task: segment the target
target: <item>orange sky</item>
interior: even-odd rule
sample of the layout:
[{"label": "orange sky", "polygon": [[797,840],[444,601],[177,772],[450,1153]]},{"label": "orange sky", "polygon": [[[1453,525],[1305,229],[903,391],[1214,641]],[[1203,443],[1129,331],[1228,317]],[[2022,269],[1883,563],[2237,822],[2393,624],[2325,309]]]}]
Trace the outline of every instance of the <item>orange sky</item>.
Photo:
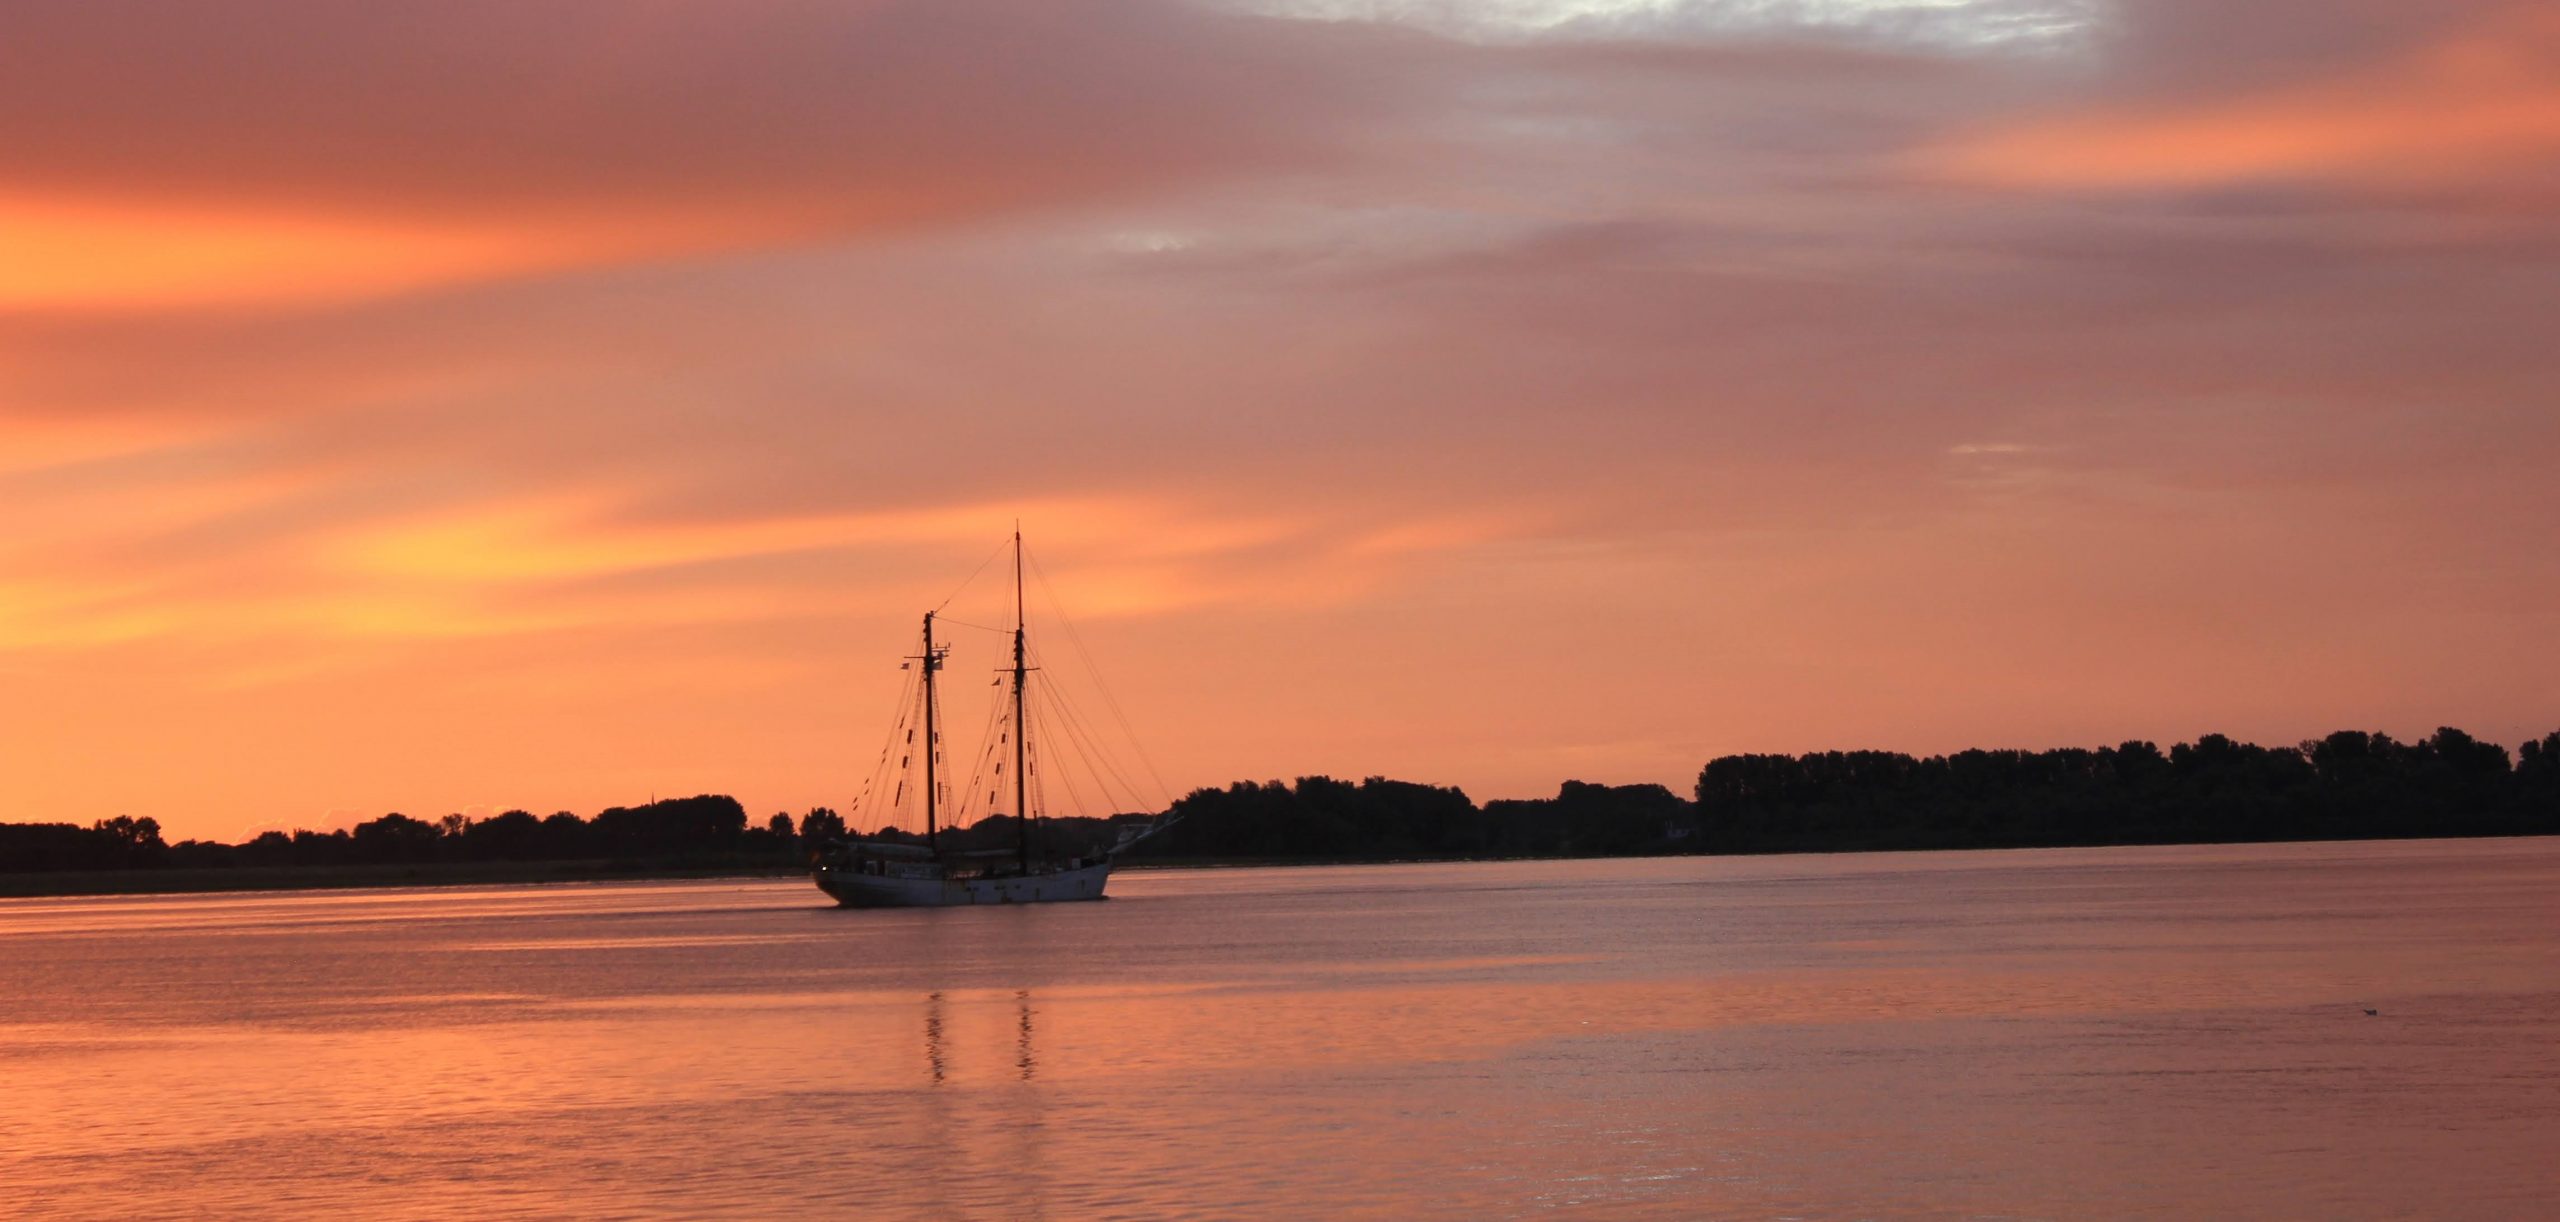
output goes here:
[{"label": "orange sky", "polygon": [[412,10],[336,2],[17,4],[0,81],[0,820],[154,815],[177,837],[513,806],[576,810],[712,789],[768,811],[847,801],[871,762],[912,626],[1020,517],[1169,783],[1374,772],[1523,797],[1570,778],[1687,784],[1708,756],[1732,751],[2083,744],[2220,731],[2277,742],[2353,725],[2415,735],[2449,722],[2505,743],[2560,727],[2560,357],[2560,25],[2531,4],[2309,0],[1865,0],[1795,7],[1670,0],[1055,2],[473,0]]}]

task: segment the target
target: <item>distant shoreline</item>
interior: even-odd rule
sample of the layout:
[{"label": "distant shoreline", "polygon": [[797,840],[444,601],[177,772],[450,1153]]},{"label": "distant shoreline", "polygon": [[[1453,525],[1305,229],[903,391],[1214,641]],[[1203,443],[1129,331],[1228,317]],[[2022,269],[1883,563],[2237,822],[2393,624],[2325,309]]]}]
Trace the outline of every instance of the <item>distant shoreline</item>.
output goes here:
[{"label": "distant shoreline", "polygon": [[[605,859],[563,861],[144,869],[0,874],[0,899],[71,898],[147,895],[184,895],[456,886],[798,878],[808,875],[807,866],[736,863],[688,865]],[[2007,851],[2227,846],[2267,844],[2336,844],[2543,838],[2548,833],[2519,835],[2334,837],[2272,840],[2135,841],[2060,845],[1884,846],[1715,853],[1483,856],[1332,857],[1252,857],[1138,860],[1117,867],[1120,873],[1204,870],[1560,861],[1865,855],[1875,853],[1965,853]]]},{"label": "distant shoreline", "polygon": [[714,878],[795,877],[807,874],[805,866],[760,866],[731,863],[689,866],[610,860],[135,869],[0,874],[0,898],[72,898],[89,896],[326,890],[404,887],[615,882]]},{"label": "distant shoreline", "polygon": [[[2381,733],[2348,731],[2273,749],[2211,733],[2166,749],[2142,739],[2094,749],[1968,750],[1922,758],[1889,751],[1725,755],[1706,762],[1688,798],[1662,785],[1562,782],[1554,798],[1473,801],[1461,788],[1371,776],[1355,782],[1319,775],[1196,789],[1159,811],[1041,818],[1038,835],[1050,855],[1081,856],[1121,843],[1128,867],[1195,868],[1406,862],[2347,841],[2560,834],[2560,731],[2509,750],[2448,726],[2405,744]],[[415,818],[395,812],[327,832],[267,830],[238,845],[188,839],[168,844],[155,817],[0,824],[0,895],[77,895],[790,875],[819,847],[854,833],[920,846],[926,837],[877,824],[899,812],[875,809],[852,823],[826,806],[755,822],[735,796],[704,793],[597,812]],[[961,854],[1018,852],[1026,828],[1014,815],[989,813],[972,825],[939,827],[939,847]]]}]

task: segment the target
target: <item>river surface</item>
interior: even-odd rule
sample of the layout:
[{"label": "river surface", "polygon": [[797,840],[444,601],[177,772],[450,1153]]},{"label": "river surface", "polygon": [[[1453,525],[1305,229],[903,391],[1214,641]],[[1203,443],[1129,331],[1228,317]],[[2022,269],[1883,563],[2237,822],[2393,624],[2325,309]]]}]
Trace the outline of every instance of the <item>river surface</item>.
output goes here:
[{"label": "river surface", "polygon": [[0,901],[0,1213],[18,1217],[1700,1218],[1705,1217],[2551,1217],[2560,1116],[2560,839],[1479,864],[1123,873],[1108,903],[899,913],[834,910],[805,882],[719,881]]}]

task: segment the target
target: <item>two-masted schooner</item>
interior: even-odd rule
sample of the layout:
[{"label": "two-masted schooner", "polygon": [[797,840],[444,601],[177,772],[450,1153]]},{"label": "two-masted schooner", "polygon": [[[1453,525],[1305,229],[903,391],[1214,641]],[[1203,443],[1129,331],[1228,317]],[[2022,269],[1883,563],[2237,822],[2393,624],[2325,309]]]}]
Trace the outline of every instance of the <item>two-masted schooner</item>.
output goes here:
[{"label": "two-masted schooner", "polygon": [[[928,907],[1102,899],[1116,855],[1171,823],[1167,817],[1121,826],[1115,843],[1068,856],[1034,853],[1034,770],[1029,693],[1032,673],[1024,604],[1022,535],[1017,528],[1012,537],[1014,615],[1005,709],[999,708],[989,749],[995,758],[990,777],[1010,780],[1017,842],[1008,850],[953,851],[943,844],[942,706],[938,681],[951,647],[936,641],[937,611],[923,614],[921,651],[907,659],[919,678],[913,720],[903,712],[883,761],[897,754],[901,774],[920,756],[923,842],[852,836],[821,848],[813,874],[818,887],[846,907]],[[1000,782],[986,787],[991,798],[1002,789]],[[1010,760],[994,748],[1010,745]],[[902,802],[906,783],[901,775],[898,790]]]}]

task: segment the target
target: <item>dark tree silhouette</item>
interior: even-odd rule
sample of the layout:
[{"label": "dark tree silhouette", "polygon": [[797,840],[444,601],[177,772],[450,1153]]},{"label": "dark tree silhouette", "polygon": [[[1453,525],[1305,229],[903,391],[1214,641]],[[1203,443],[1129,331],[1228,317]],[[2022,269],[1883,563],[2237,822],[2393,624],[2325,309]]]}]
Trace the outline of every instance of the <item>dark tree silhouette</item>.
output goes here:
[{"label": "dark tree silhouette", "polygon": [[846,834],[846,824],[838,813],[828,807],[815,807],[804,814],[798,825],[798,839],[803,849],[813,849],[830,841],[843,838]]},{"label": "dark tree silhouette", "polygon": [[427,823],[395,812],[356,826],[352,833],[354,860],[370,864],[398,863],[405,864],[435,860],[444,833],[439,825]]},{"label": "dark tree silhouette", "polygon": [[2420,744],[2401,744],[2382,734],[2348,730],[2290,748],[2266,748],[2211,734],[2163,752],[2142,741],[2094,750],[1970,751],[1925,759],[1890,753],[1724,757],[1702,769],[1697,791],[1704,843],[1711,851],[2012,846],[2543,833],[2560,830],[2560,811],[2548,795],[2537,797],[2528,773],[2510,769],[2504,749],[2447,727]]},{"label": "dark tree silhouette", "polygon": [[465,858],[476,861],[539,860],[551,856],[545,841],[542,821],[527,811],[516,809],[470,824],[461,833],[461,852]]},{"label": "dark tree silhouette", "polygon": [[[2291,747],[2267,748],[2212,734],[2164,750],[2148,742],[2042,751],[1972,750],[1927,757],[1877,751],[1729,755],[1709,761],[1699,772],[1692,802],[1661,786],[1564,783],[1554,798],[1472,803],[1460,789],[1371,777],[1355,783],[1322,776],[1196,790],[1173,805],[1183,821],[1138,846],[1137,857],[1159,860],[1390,859],[1978,847],[2560,833],[2560,731],[2523,744],[2515,754],[2448,726],[2413,744],[2370,731],[2343,731]],[[83,827],[67,823],[0,824],[0,873],[250,867],[424,867],[433,863],[602,861],[617,869],[779,867],[802,861],[811,847],[846,834],[845,819],[825,806],[750,828],[743,806],[727,796],[703,795],[607,809],[588,821],[566,810],[541,818],[519,809],[477,821],[452,814],[431,822],[392,813],[341,831],[265,832],[238,846],[202,841],[165,844],[155,819],[120,816]],[[1040,851],[1094,852],[1149,812],[1040,821]],[[1016,842],[1013,819],[996,815],[968,828],[943,828],[942,845],[960,851],[1010,850]],[[889,827],[874,836],[920,844],[921,835]]]}]

